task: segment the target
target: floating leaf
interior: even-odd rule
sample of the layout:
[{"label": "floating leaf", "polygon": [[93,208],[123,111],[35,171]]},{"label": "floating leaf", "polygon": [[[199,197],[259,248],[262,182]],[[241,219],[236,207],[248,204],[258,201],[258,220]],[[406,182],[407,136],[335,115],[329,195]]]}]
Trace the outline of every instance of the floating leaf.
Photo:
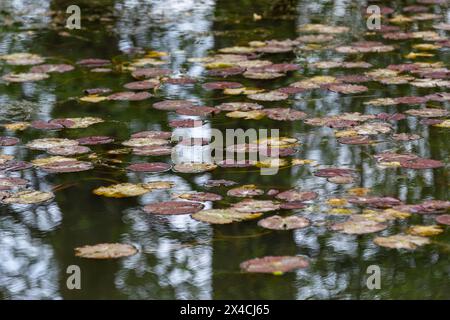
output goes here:
[{"label": "floating leaf", "polygon": [[246,213],[251,213],[266,212],[278,210],[280,208],[279,204],[276,203],[270,200],[259,200],[249,199],[245,199],[240,202],[233,204],[232,208],[239,212]]},{"label": "floating leaf", "polygon": [[288,108],[267,108],[269,109],[264,109],[263,111],[267,116],[269,118],[273,120],[284,121],[293,121],[302,119],[306,117],[306,113],[292,109]]},{"label": "floating leaf", "polygon": [[24,82],[30,82],[43,80],[48,78],[49,76],[48,74],[44,73],[10,73],[1,77],[1,79],[7,82],[19,82],[17,83]]},{"label": "floating leaf", "polygon": [[426,237],[430,236],[434,236],[439,234],[443,232],[443,230],[441,226],[435,225],[421,226],[423,225],[414,225],[416,226],[411,226],[407,229],[407,233],[413,235]]},{"label": "floating leaf", "polygon": [[161,181],[151,181],[153,182],[135,184],[129,183],[125,183],[117,184],[106,187],[99,187],[92,192],[97,195],[108,197],[118,198],[139,196],[154,190],[164,189],[168,189],[173,186],[173,182]]},{"label": "floating leaf", "polygon": [[101,244],[95,244],[97,245],[79,247],[75,248],[75,256],[83,258],[94,259],[113,259],[135,255],[138,251],[137,248],[132,245],[127,244],[115,243],[103,243]]},{"label": "floating leaf", "polygon": [[170,164],[159,162],[155,162],[151,163],[136,163],[128,166],[126,169],[131,171],[138,172],[150,172],[154,173],[158,172],[162,172],[170,170],[172,166]]},{"label": "floating leaf", "polygon": [[117,92],[119,93],[115,93],[108,96],[107,97],[108,100],[127,101],[138,101],[147,99],[153,96],[151,94],[147,92]]},{"label": "floating leaf", "polygon": [[77,141],[80,145],[97,145],[108,144],[114,142],[114,139],[108,136],[90,136],[86,137],[78,138]]},{"label": "floating leaf", "polygon": [[36,66],[31,68],[29,72],[36,73],[63,73],[68,72],[74,70],[74,67],[70,65],[66,64],[44,64],[42,65]]},{"label": "floating leaf", "polygon": [[257,258],[246,261],[240,264],[240,268],[245,272],[254,273],[270,273],[274,274],[283,273],[305,268],[309,267],[309,260],[304,257],[298,256],[267,256],[262,258]]},{"label": "floating leaf", "polygon": [[257,188],[256,185],[244,185],[239,187],[228,190],[227,194],[228,196],[243,197],[251,197],[260,195],[265,194],[263,190]]},{"label": "floating leaf", "polygon": [[305,191],[290,190],[279,193],[274,197],[278,199],[290,202],[293,201],[307,201],[316,199],[318,195],[316,192],[312,191]]},{"label": "floating leaf", "polygon": [[264,228],[275,230],[288,230],[295,229],[304,228],[310,225],[310,221],[307,219],[302,217],[296,216],[281,217],[281,216],[276,215],[271,217],[263,219],[258,222],[258,225]]},{"label": "floating leaf", "polygon": [[289,96],[287,94],[277,91],[269,91],[271,92],[252,94],[248,95],[248,98],[259,101],[280,101],[288,99]]},{"label": "floating leaf", "polygon": [[425,237],[410,235],[403,235],[400,234],[386,237],[377,237],[374,239],[374,243],[380,246],[389,248],[398,249],[404,249],[413,250],[419,247],[430,243],[429,239]]},{"label": "floating leaf", "polygon": [[254,111],[233,111],[226,114],[227,117],[234,118],[242,118],[248,120],[259,120],[265,117],[265,112],[256,110],[252,110]]},{"label": "floating leaf", "polygon": [[261,216],[261,213],[244,213],[231,209],[212,209],[208,210],[203,210],[193,214],[191,216],[193,219],[204,222],[214,224],[227,224],[235,222],[240,222],[242,221],[255,219]]},{"label": "floating leaf", "polygon": [[357,234],[355,235],[361,234],[372,233],[381,231],[387,228],[386,224],[381,223],[368,219],[355,219],[351,215],[350,219],[345,222],[340,223],[336,223],[331,226],[331,230],[340,232],[348,234]]},{"label": "floating leaf", "polygon": [[24,190],[26,191],[21,191],[13,194],[8,197],[7,198],[2,200],[3,203],[8,204],[35,204],[45,202],[50,200],[54,198],[54,194],[50,192],[44,192],[32,190]]},{"label": "floating leaf", "polygon": [[181,201],[165,201],[167,202],[162,202],[149,204],[144,207],[144,211],[147,213],[163,215],[173,215],[188,214],[192,214],[197,212],[203,209],[204,205],[200,203],[195,202]]},{"label": "floating leaf", "polygon": [[185,200],[194,201],[204,202],[205,201],[218,201],[222,200],[222,196],[213,193],[205,192],[189,192],[191,193],[186,193],[176,194],[172,197],[177,198]]},{"label": "floating leaf", "polygon": [[61,138],[44,138],[40,139],[37,139],[33,140],[26,145],[28,148],[32,149],[41,150],[45,150],[56,147],[62,147],[75,146],[79,144],[78,141],[74,140],[67,139]]},{"label": "floating leaf", "polygon": [[173,171],[183,173],[200,173],[204,172],[211,171],[217,168],[217,165],[209,163],[181,163],[173,166]]},{"label": "floating leaf", "polygon": [[36,54],[26,53],[15,53],[11,54],[3,55],[0,56],[0,60],[5,60],[6,63],[10,65],[35,65],[40,64],[44,62],[44,59],[40,56]]},{"label": "floating leaf", "polygon": [[450,225],[450,215],[446,214],[445,215],[441,215],[435,218],[436,222],[440,223],[441,224]]}]

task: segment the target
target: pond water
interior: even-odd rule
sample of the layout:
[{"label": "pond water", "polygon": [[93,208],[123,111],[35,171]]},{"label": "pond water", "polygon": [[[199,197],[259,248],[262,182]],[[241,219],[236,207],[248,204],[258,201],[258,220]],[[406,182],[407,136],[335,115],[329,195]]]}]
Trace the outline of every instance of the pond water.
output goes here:
[{"label": "pond water", "polygon": [[[449,46],[426,51],[419,51],[414,44],[437,43],[419,38],[395,40],[381,38],[383,33],[367,31],[364,14],[365,1],[341,1],[117,0],[82,1],[22,0],[2,0],[0,4],[0,56],[23,51],[45,57],[46,62],[75,65],[73,72],[51,73],[48,79],[34,82],[0,83],[0,120],[2,124],[77,117],[99,117],[106,121],[85,128],[50,131],[28,128],[14,132],[1,127],[2,135],[20,138],[18,145],[1,147],[1,153],[25,161],[45,157],[45,151],[32,150],[24,146],[33,139],[53,137],[75,139],[92,135],[114,137],[115,143],[90,146],[98,158],[80,155],[80,159],[94,162],[94,170],[70,173],[49,173],[38,168],[2,173],[2,177],[20,177],[29,181],[29,189],[55,192],[54,200],[35,205],[5,204],[0,205],[0,299],[446,299],[450,299],[449,227],[441,224],[443,232],[430,238],[430,244],[411,250],[384,248],[373,243],[375,237],[403,233],[412,225],[434,225],[437,214],[413,214],[408,218],[389,221],[383,231],[361,235],[347,234],[330,230],[330,223],[344,221],[349,215],[339,214],[326,202],[331,198],[346,198],[351,188],[368,188],[371,195],[397,198],[406,204],[417,204],[427,200],[449,200],[449,128],[424,124],[419,117],[409,116],[402,120],[389,122],[395,133],[418,134],[422,139],[404,142],[393,140],[392,133],[369,136],[379,143],[367,145],[340,144],[332,127],[307,125],[304,120],[286,121],[232,119],[223,112],[207,119],[202,128],[183,129],[187,132],[207,132],[213,129],[279,128],[281,136],[298,138],[299,146],[291,158],[315,160],[318,165],[298,165],[281,168],[276,175],[262,175],[258,168],[222,168],[200,173],[136,173],[125,169],[131,162],[171,162],[171,156],[142,156],[130,154],[108,155],[107,150],[123,148],[120,143],[136,132],[147,130],[173,131],[168,121],[186,118],[173,112],[153,109],[151,104],[168,99],[185,99],[213,107],[225,102],[257,102],[266,108],[289,107],[306,113],[309,119],[351,112],[375,115],[426,107],[449,110],[450,102],[430,100],[418,105],[407,103],[385,106],[376,106],[363,103],[378,98],[422,96],[449,91],[448,86],[420,87],[409,84],[389,85],[374,81],[356,84],[367,86],[367,92],[343,94],[324,89],[307,90],[278,102],[253,101],[244,95],[226,95],[220,90],[206,91],[200,84],[224,79],[208,75],[203,64],[188,59],[212,56],[220,48],[248,45],[249,41],[297,39],[301,24],[320,24],[350,27],[346,32],[333,35],[334,39],[320,44],[303,44],[291,52],[262,54],[258,59],[299,64],[301,69],[274,80],[246,79],[242,75],[228,76],[225,81],[236,81],[248,87],[270,90],[319,75],[358,75],[395,64],[420,62],[450,64]],[[278,210],[275,214],[303,216],[312,222],[308,228],[278,231],[262,228],[254,220],[222,225],[210,224],[194,220],[190,215],[156,215],[145,213],[141,207],[150,203],[170,200],[173,192],[202,191],[220,194],[224,200],[205,203],[208,208],[224,208],[243,199],[226,195],[230,187],[206,188],[203,183],[211,179],[235,180],[239,185],[253,184],[266,191],[270,189],[287,190],[295,188],[317,192],[318,197],[299,210]],[[195,85],[161,85],[150,99],[139,101],[104,101],[93,103],[79,101],[85,89],[103,87],[115,92],[126,91],[123,85],[134,80],[125,66],[151,51],[169,53],[160,60],[168,62],[156,68],[170,68],[173,75],[183,74],[198,79]],[[425,6],[425,11],[440,17],[397,24],[402,32],[432,31],[448,40],[449,31],[432,29],[434,24],[450,22],[449,4],[418,4],[413,1],[383,1],[383,5],[395,9],[383,22],[397,14],[415,17],[419,13],[403,11],[406,6],[416,5]],[[310,267],[279,275],[242,272],[239,267],[242,262],[258,256],[309,256]],[[139,183],[152,181],[173,181],[172,190],[159,190],[136,197],[115,199],[92,194],[95,188],[121,182]],[[140,253],[120,259],[97,260],[75,257],[74,247],[115,242],[134,244]],[[387,150],[400,153],[410,152],[424,158],[443,161],[444,167],[419,170],[380,166],[373,155]],[[380,41],[395,48],[392,52],[344,54],[326,46],[343,46],[357,41]],[[355,169],[355,182],[348,184],[336,184],[313,174],[316,170],[331,167]],[[334,60],[342,61],[364,61],[372,65],[369,69],[313,68],[313,62]],[[113,72],[93,72],[75,62],[88,57],[112,60]],[[81,7],[82,30],[65,29],[66,8],[76,2]],[[81,290],[68,290],[66,268],[77,264],[81,270]],[[366,288],[367,268],[375,264],[381,269],[381,288],[372,290]],[[10,72],[26,72],[31,66],[14,66],[0,61],[1,76]],[[410,52],[428,53],[432,55],[405,58]],[[369,208],[349,205],[358,214]],[[187,161],[199,154],[183,154]],[[264,195],[256,199],[274,199]]]}]

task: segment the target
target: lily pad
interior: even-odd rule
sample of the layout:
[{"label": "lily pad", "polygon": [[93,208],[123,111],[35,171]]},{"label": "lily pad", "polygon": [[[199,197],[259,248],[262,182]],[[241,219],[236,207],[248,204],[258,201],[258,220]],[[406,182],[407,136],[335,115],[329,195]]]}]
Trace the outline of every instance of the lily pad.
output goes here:
[{"label": "lily pad", "polygon": [[121,101],[139,101],[147,99],[153,96],[151,94],[147,92],[117,92],[119,93],[115,93],[108,96],[107,97],[108,100]]},{"label": "lily pad", "polygon": [[204,205],[200,203],[196,202],[180,201],[165,201],[167,202],[162,202],[149,204],[144,207],[144,211],[151,214],[166,215],[192,214],[197,212],[203,209]]},{"label": "lily pad", "polygon": [[237,182],[229,180],[221,179],[217,179],[219,180],[208,180],[204,185],[204,186],[209,188],[214,187],[228,186],[232,186],[237,184]]},{"label": "lily pad", "polygon": [[26,145],[28,148],[32,149],[41,150],[45,150],[56,147],[62,147],[75,146],[79,144],[78,141],[74,140],[67,139],[61,138],[43,138],[41,139],[37,139],[33,140],[27,144]]},{"label": "lily pad", "polygon": [[217,168],[217,165],[210,163],[182,163],[174,165],[172,170],[175,172],[186,173],[200,173],[204,172],[211,171]]},{"label": "lily pad", "polygon": [[108,144],[114,142],[114,139],[108,136],[90,136],[86,137],[78,138],[77,141],[80,145],[97,145]]},{"label": "lily pad", "polygon": [[420,225],[414,225],[416,226],[411,226],[407,229],[407,233],[413,235],[426,237],[433,236],[440,234],[444,231],[442,227],[437,225],[426,225],[428,226]]},{"label": "lily pad", "polygon": [[172,147],[165,145],[160,146],[156,145],[158,146],[146,146],[133,148],[132,153],[136,155],[147,156],[155,156],[170,155],[172,152]]},{"label": "lily pad", "polygon": [[440,223],[441,224],[450,225],[450,215],[448,214],[444,214],[446,215],[441,215],[435,218],[436,222]]},{"label": "lily pad", "polygon": [[71,71],[75,69],[73,66],[66,64],[42,64],[44,65],[35,66],[30,69],[30,72],[35,73],[63,73]]},{"label": "lily pad", "polygon": [[285,100],[289,98],[289,95],[278,91],[271,91],[269,92],[253,94],[248,95],[248,98],[259,101],[280,101]]},{"label": "lily pad", "polygon": [[137,248],[132,245],[119,243],[104,243],[100,244],[95,244],[97,245],[79,247],[75,248],[75,256],[83,258],[94,259],[115,259],[134,255],[138,252]]},{"label": "lily pad", "polygon": [[85,171],[93,169],[93,167],[92,163],[85,161],[80,161],[73,160],[69,161],[61,161],[53,162],[39,167],[43,170],[50,173],[63,173],[78,172]]},{"label": "lily pad", "polygon": [[159,162],[154,162],[152,163],[136,163],[128,166],[127,169],[128,170],[136,172],[150,172],[154,173],[167,171],[171,169],[172,166],[170,164]]},{"label": "lily pad", "polygon": [[269,118],[273,120],[284,121],[293,121],[303,119],[307,116],[307,114],[303,112],[288,108],[267,108],[269,109],[264,109],[263,111],[267,116]]},{"label": "lily pad", "polygon": [[119,198],[139,196],[154,190],[164,189],[168,189],[172,187],[174,183],[166,181],[151,181],[153,182],[136,184],[128,183],[122,183],[113,185],[106,187],[99,187],[92,192],[97,195],[108,197]]},{"label": "lily pad", "polygon": [[217,194],[206,192],[190,192],[186,193],[183,193],[174,195],[174,198],[177,198],[185,200],[202,202],[207,201],[218,201],[222,200],[222,196],[221,196]]},{"label": "lily pad", "polygon": [[240,264],[240,268],[245,272],[254,273],[267,273],[278,274],[306,268],[309,266],[309,260],[304,257],[298,256],[268,256],[261,258],[257,258],[246,261]]},{"label": "lily pad", "polygon": [[0,136],[0,146],[13,146],[20,142],[20,140],[18,138],[5,136]]},{"label": "lily pad", "polygon": [[76,145],[72,146],[60,146],[47,149],[47,152],[52,155],[65,156],[75,155],[84,154],[91,152],[91,149],[88,147]]},{"label": "lily pad", "polygon": [[238,222],[255,219],[261,216],[261,213],[244,213],[231,209],[211,209],[209,210],[203,210],[198,212],[191,215],[192,218],[196,220],[212,224],[229,224],[234,222]]},{"label": "lily pad", "polygon": [[26,191],[21,191],[13,194],[5,199],[2,200],[3,203],[8,204],[33,204],[42,203],[50,200],[54,198],[54,194],[50,192],[44,192],[32,190],[24,190]]},{"label": "lily pad", "polygon": [[428,238],[419,236],[409,235],[403,235],[400,234],[386,237],[376,237],[373,242],[379,246],[396,249],[403,249],[412,250],[416,249],[421,246],[428,244],[431,242]]},{"label": "lily pad", "polygon": [[26,82],[31,82],[43,80],[49,78],[49,75],[45,73],[9,73],[1,77],[1,79],[7,82],[19,82],[17,83]]},{"label": "lily pad", "polygon": [[336,223],[331,226],[331,230],[341,232],[347,234],[353,234],[357,235],[362,234],[373,233],[381,231],[387,228],[387,224],[377,222],[369,219],[353,219],[351,215],[351,218],[345,222],[340,223]]},{"label": "lily pad", "polygon": [[273,211],[280,209],[280,205],[270,200],[259,200],[249,199],[245,199],[240,202],[233,204],[232,208],[237,211],[239,212],[246,213],[257,213]]},{"label": "lily pad", "polygon": [[442,161],[430,159],[417,158],[415,159],[409,160],[405,160],[400,162],[401,167],[411,169],[430,169],[439,168],[444,166],[444,164]]},{"label": "lily pad", "polygon": [[228,196],[243,197],[249,197],[258,196],[264,194],[263,190],[257,188],[256,185],[244,185],[239,187],[228,190],[227,194]]},{"label": "lily pad", "polygon": [[295,229],[304,228],[310,225],[310,221],[307,219],[302,217],[296,216],[281,217],[281,216],[276,215],[260,220],[258,223],[258,225],[264,228],[275,230],[288,230]]},{"label": "lily pad", "polygon": [[276,199],[287,201],[289,202],[294,201],[308,201],[316,199],[318,195],[316,192],[312,191],[303,191],[293,190],[289,190],[280,193],[275,196]]},{"label": "lily pad", "polygon": [[0,60],[5,60],[6,63],[10,65],[35,65],[40,64],[44,62],[44,58],[36,54],[26,53],[14,53],[12,54],[2,55],[0,56]]}]

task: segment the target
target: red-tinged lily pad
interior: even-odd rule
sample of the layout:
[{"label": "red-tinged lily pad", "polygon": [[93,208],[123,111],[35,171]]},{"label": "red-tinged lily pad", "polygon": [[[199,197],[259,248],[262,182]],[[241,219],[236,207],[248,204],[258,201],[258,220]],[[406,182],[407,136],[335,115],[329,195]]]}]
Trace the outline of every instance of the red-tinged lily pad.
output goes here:
[{"label": "red-tinged lily pad", "polygon": [[92,88],[88,89],[85,89],[84,92],[85,94],[90,95],[95,95],[107,93],[110,93],[112,90],[108,88]]},{"label": "red-tinged lily pad", "polygon": [[276,274],[283,273],[306,268],[309,266],[309,261],[307,258],[299,256],[267,256],[265,257],[252,259],[241,263],[240,267],[244,272],[255,273],[269,273]]},{"label": "red-tinged lily pad", "polygon": [[131,135],[131,138],[143,138],[162,139],[170,139],[172,135],[172,132],[168,131],[140,131],[142,132],[137,132]]},{"label": "red-tinged lily pad", "polygon": [[239,212],[246,213],[259,213],[279,210],[280,209],[280,205],[270,200],[259,200],[249,199],[245,199],[240,202],[233,204],[232,208]]},{"label": "red-tinged lily pad", "polygon": [[218,201],[222,200],[222,196],[221,196],[217,194],[206,192],[188,192],[190,193],[186,193],[178,194],[174,195],[174,198],[177,198],[185,200],[201,202],[210,201]]},{"label": "red-tinged lily pad", "polygon": [[20,140],[18,138],[5,136],[0,136],[0,146],[13,146],[20,142]]},{"label": "red-tinged lily pad", "polygon": [[40,120],[36,120],[31,123],[31,127],[35,129],[42,130],[59,130],[64,128],[64,126],[62,124]]},{"label": "red-tinged lily pad", "polygon": [[420,124],[427,125],[434,125],[442,123],[445,120],[439,119],[425,118],[421,120],[420,119]]},{"label": "red-tinged lily pad", "polygon": [[90,68],[93,68],[106,66],[111,64],[110,60],[94,58],[90,58],[88,59],[83,59],[76,62],[76,64]]},{"label": "red-tinged lily pad", "polygon": [[133,148],[132,153],[136,155],[147,156],[155,156],[170,155],[172,152],[172,147],[163,145],[161,146],[145,146],[141,147]]},{"label": "red-tinged lily pad", "polygon": [[227,194],[228,196],[243,197],[250,197],[262,195],[264,194],[264,190],[259,189],[254,185],[245,185],[238,187],[228,190]]},{"label": "red-tinged lily pad", "polygon": [[434,214],[443,213],[450,209],[450,201],[436,200],[427,200],[420,204],[410,205],[403,205],[395,207],[394,209],[400,211],[412,213],[427,214]]},{"label": "red-tinged lily pad", "polygon": [[128,166],[127,169],[131,171],[138,172],[150,172],[154,173],[158,172],[162,172],[170,170],[172,166],[170,164],[159,162],[156,162],[152,163],[136,163]]},{"label": "red-tinged lily pad", "polygon": [[303,112],[288,108],[269,108],[262,111],[266,113],[267,117],[273,120],[284,121],[293,121],[303,119],[307,116],[307,114]]},{"label": "red-tinged lily pad", "polygon": [[374,155],[375,159],[379,162],[396,162],[407,161],[416,159],[420,158],[416,155],[408,153],[409,154],[401,154],[389,152],[385,152],[378,154]]},{"label": "red-tinged lily pad", "polygon": [[386,121],[397,121],[405,119],[406,117],[404,114],[400,113],[395,113],[391,114],[385,113],[380,113],[376,115],[377,119],[378,119]]},{"label": "red-tinged lily pad", "polygon": [[194,107],[181,108],[177,109],[176,112],[177,114],[189,116],[206,116],[220,112],[221,111],[217,109],[212,107],[200,106],[192,106]]},{"label": "red-tinged lily pad", "polygon": [[229,88],[238,88],[243,87],[243,85],[237,82],[219,81],[217,82],[208,82],[203,84],[202,87],[203,88],[207,90],[221,90]]},{"label": "red-tinged lily pad", "polygon": [[137,81],[128,83],[124,85],[125,88],[131,90],[147,90],[152,89],[156,87],[158,87],[160,82],[157,80],[150,79],[150,80]]},{"label": "red-tinged lily pad", "polygon": [[224,111],[246,111],[259,110],[263,108],[263,106],[255,103],[239,102],[230,102],[226,103],[223,103],[215,107],[218,109]]},{"label": "red-tinged lily pad", "polygon": [[372,80],[371,78],[364,75],[340,75],[342,76],[337,76],[337,78],[336,78],[339,82],[348,83],[363,83],[368,82]]},{"label": "red-tinged lily pad", "polygon": [[444,166],[444,164],[442,161],[436,160],[431,159],[417,158],[418,159],[406,160],[400,162],[401,167],[411,169],[430,169],[439,168]]},{"label": "red-tinged lily pad", "polygon": [[411,141],[421,139],[421,136],[420,136],[416,134],[398,133],[400,134],[395,134],[393,135],[393,139],[399,141]]},{"label": "red-tinged lily pad", "polygon": [[34,166],[30,163],[23,161],[10,160],[0,164],[0,172],[4,172],[17,171],[28,169],[33,167]]},{"label": "red-tinged lily pad", "polygon": [[132,245],[119,243],[104,243],[100,244],[95,244],[97,245],[79,247],[75,248],[75,256],[83,258],[94,259],[115,259],[134,255],[138,252],[137,248]]},{"label": "red-tinged lily pad", "polygon": [[217,179],[219,180],[209,180],[203,185],[208,188],[226,186],[224,187],[232,186],[237,184],[237,182],[229,180],[221,179]]},{"label": "red-tinged lily pad", "polygon": [[0,189],[1,191],[14,189],[14,188],[26,186],[29,182],[30,181],[21,178],[9,177],[1,177],[0,180]]},{"label": "red-tinged lily pad", "polygon": [[307,90],[303,88],[291,86],[287,86],[287,87],[280,88],[276,90],[284,94],[292,95],[305,92]]},{"label": "red-tinged lily pad", "polygon": [[241,67],[230,67],[228,68],[223,68],[211,70],[210,70],[206,73],[210,76],[222,77],[226,77],[230,76],[237,75],[244,73],[246,69]]},{"label": "red-tinged lily pad", "polygon": [[108,96],[107,97],[108,100],[119,101],[139,101],[147,99],[153,96],[151,94],[147,92],[117,92],[119,93],[115,93]]},{"label": "red-tinged lily pad", "polygon": [[61,73],[68,72],[74,70],[74,67],[70,65],[66,64],[42,64],[44,65],[35,66],[30,69],[30,72],[35,73]]},{"label": "red-tinged lily pad", "polygon": [[78,172],[90,170],[94,168],[93,166],[90,162],[82,161],[56,161],[58,162],[53,162],[46,165],[40,166],[41,169],[47,172],[52,173],[63,173]]},{"label": "red-tinged lily pad", "polygon": [[303,209],[304,208],[307,206],[304,202],[300,201],[292,201],[288,202],[280,204],[280,209],[291,210]]},{"label": "red-tinged lily pad", "polygon": [[165,201],[167,202],[162,202],[149,204],[144,207],[144,210],[146,213],[162,215],[169,215],[192,214],[204,209],[204,205],[202,203],[183,201]]},{"label": "red-tinged lily pad", "polygon": [[331,226],[331,230],[336,231],[347,234],[353,234],[357,235],[364,234],[373,233],[381,231],[387,228],[387,224],[377,222],[373,220],[356,218],[351,217],[349,220],[340,223],[336,223]]},{"label": "red-tinged lily pad", "polygon": [[448,214],[444,214],[446,215],[441,215],[435,218],[436,222],[440,223],[441,224],[450,225],[450,215]]},{"label": "red-tinged lily pad", "polygon": [[194,78],[186,77],[182,77],[178,78],[168,78],[164,80],[164,83],[175,85],[189,85],[194,84],[198,81]]},{"label": "red-tinged lily pad", "polygon": [[258,225],[264,228],[274,230],[288,230],[295,229],[304,228],[310,225],[310,221],[307,219],[302,217],[296,216],[281,217],[281,216],[276,215],[260,220],[258,223]]},{"label": "red-tinged lily pad", "polygon": [[189,128],[200,127],[203,125],[203,121],[199,120],[188,119],[184,119],[182,120],[173,120],[169,121],[168,125],[173,128]]},{"label": "red-tinged lily pad", "polygon": [[90,136],[86,137],[78,138],[77,140],[80,145],[93,145],[108,144],[114,142],[114,139],[110,137],[106,136]]},{"label": "red-tinged lily pad", "polygon": [[312,191],[303,191],[293,190],[289,190],[280,193],[275,196],[276,199],[283,200],[288,202],[297,201],[307,201],[316,199],[318,195],[316,192]]},{"label": "red-tinged lily pad", "polygon": [[137,69],[132,72],[132,76],[137,79],[143,79],[154,78],[163,76],[167,76],[171,74],[171,70],[167,69],[155,68],[143,68],[141,69]]},{"label": "red-tinged lily pad", "polygon": [[6,204],[34,204],[46,202],[54,198],[54,194],[51,192],[44,192],[33,190],[25,190],[12,194],[6,198],[2,199],[2,202]]},{"label": "red-tinged lily pad", "polygon": [[339,176],[349,176],[354,175],[355,171],[351,169],[339,168],[323,168],[325,169],[320,169],[316,171],[315,171],[314,175],[318,177],[323,177],[327,178]]},{"label": "red-tinged lily pad", "polygon": [[367,136],[350,136],[348,137],[343,137],[338,139],[339,143],[353,145],[363,145],[375,143],[377,141],[375,141],[371,139]]},{"label": "red-tinged lily pad", "polygon": [[48,149],[47,150],[48,153],[52,155],[66,156],[84,154],[91,152],[90,148],[83,146],[75,145],[73,146],[61,146]]},{"label": "red-tinged lily pad", "polygon": [[360,93],[368,91],[368,89],[366,86],[349,84],[338,84],[336,85],[332,85],[328,87],[329,90],[338,93],[349,94]]},{"label": "red-tinged lily pad", "polygon": [[441,117],[447,116],[449,113],[448,111],[444,109],[430,108],[424,108],[422,109],[410,109],[405,111],[406,114],[408,114],[412,116],[428,118]]},{"label": "red-tinged lily pad", "polygon": [[219,166],[223,168],[244,168],[254,166],[256,163],[256,161],[250,160],[238,160],[230,159],[227,159],[220,161],[216,164]]},{"label": "red-tinged lily pad", "polygon": [[171,111],[176,111],[177,109],[184,108],[194,107],[194,106],[193,102],[186,100],[165,100],[153,104],[153,108],[160,110]]},{"label": "red-tinged lily pad", "polygon": [[429,100],[425,97],[412,96],[409,96],[405,97],[399,97],[394,99],[396,103],[401,104],[408,104],[410,105],[427,103],[426,102]]},{"label": "red-tinged lily pad", "polygon": [[349,202],[353,204],[378,208],[388,208],[400,205],[403,203],[401,201],[395,198],[391,197],[380,197],[372,196],[370,197],[357,197],[349,198],[348,201]]}]

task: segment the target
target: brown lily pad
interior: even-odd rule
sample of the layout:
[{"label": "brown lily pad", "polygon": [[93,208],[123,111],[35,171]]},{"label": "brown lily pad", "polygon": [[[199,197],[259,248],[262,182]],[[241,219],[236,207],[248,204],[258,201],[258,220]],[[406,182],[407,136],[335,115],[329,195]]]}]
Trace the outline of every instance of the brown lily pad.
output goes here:
[{"label": "brown lily pad", "polygon": [[115,243],[103,243],[101,244],[95,244],[97,245],[79,247],[75,248],[75,256],[83,258],[94,259],[113,259],[135,255],[138,251],[137,248],[132,245],[127,244]]},{"label": "brown lily pad", "polygon": [[309,266],[309,261],[305,257],[297,256],[267,256],[262,258],[257,258],[246,261],[240,264],[240,268],[245,272],[254,273],[271,273],[276,274],[283,273],[306,268]]},{"label": "brown lily pad", "polygon": [[441,215],[435,218],[436,222],[440,223],[441,224],[450,225],[450,215],[448,214],[444,214],[446,215]]},{"label": "brown lily pad", "polygon": [[401,167],[411,169],[430,169],[439,168],[444,166],[444,162],[438,160],[419,158],[415,158],[417,159],[405,160],[400,162]]},{"label": "brown lily pad", "polygon": [[187,193],[177,194],[173,197],[185,200],[201,202],[210,201],[218,201],[222,200],[222,196],[221,196],[217,194],[206,192],[191,192]]},{"label": "brown lily pad", "polygon": [[171,169],[172,166],[170,164],[159,162],[154,162],[152,163],[136,163],[128,166],[126,169],[131,171],[138,172],[150,172],[154,173],[167,171]]},{"label": "brown lily pad", "polygon": [[132,153],[136,155],[147,156],[155,156],[170,155],[172,152],[172,147],[164,145],[159,146],[157,145],[155,146],[145,146],[141,147],[133,148]]},{"label": "brown lily pad", "polygon": [[186,100],[165,100],[153,104],[153,108],[160,110],[171,111],[176,111],[177,109],[194,107],[194,106],[193,102]]},{"label": "brown lily pad", "polygon": [[318,195],[316,192],[312,191],[303,191],[293,190],[289,190],[280,193],[275,196],[276,199],[283,200],[288,202],[297,201],[308,201],[316,199]]},{"label": "brown lily pad", "polygon": [[181,201],[165,201],[167,202],[162,202],[149,204],[144,207],[144,210],[146,213],[162,215],[173,215],[188,214],[192,214],[197,212],[203,209],[204,205],[200,203],[195,202]]},{"label": "brown lily pad", "polygon": [[18,138],[5,136],[0,136],[0,146],[13,146],[20,142],[20,140]]},{"label": "brown lily pad", "polygon": [[295,229],[304,228],[310,225],[310,221],[307,219],[302,217],[296,216],[281,217],[281,216],[276,215],[260,220],[258,223],[258,225],[264,228],[275,230],[288,230]]},{"label": "brown lily pad", "polygon": [[388,248],[413,250],[419,247],[430,243],[431,242],[428,238],[419,236],[409,235],[403,235],[400,234],[386,237],[376,237],[373,242],[379,246]]},{"label": "brown lily pad", "polygon": [[108,136],[90,136],[86,137],[78,138],[77,140],[80,145],[95,145],[108,144],[114,142],[114,139]]},{"label": "brown lily pad", "polygon": [[262,110],[266,113],[267,117],[273,120],[284,121],[293,121],[303,119],[307,116],[307,114],[303,112],[288,108],[269,108]]},{"label": "brown lily pad", "polygon": [[48,153],[52,155],[67,156],[73,155],[84,154],[91,152],[91,149],[88,147],[76,145],[72,146],[61,146],[48,149],[47,150]]},{"label": "brown lily pad", "polygon": [[39,167],[43,170],[50,173],[65,173],[78,172],[90,170],[94,168],[92,164],[90,162],[82,161],[56,161],[58,162],[53,162]]},{"label": "brown lily pad", "polygon": [[381,231],[387,228],[387,224],[377,222],[369,219],[355,219],[351,217],[350,219],[344,222],[340,223],[336,223],[331,226],[331,230],[336,231],[347,234],[353,234],[357,235],[362,234],[373,233]]},{"label": "brown lily pad", "polygon": [[153,96],[151,94],[147,92],[117,92],[119,93],[115,93],[108,96],[107,97],[108,100],[119,101],[139,101],[147,99]]},{"label": "brown lily pad", "polygon": [[208,82],[203,84],[202,87],[203,88],[207,90],[221,90],[229,88],[238,88],[243,87],[243,85],[237,82],[219,81],[217,82]]}]

